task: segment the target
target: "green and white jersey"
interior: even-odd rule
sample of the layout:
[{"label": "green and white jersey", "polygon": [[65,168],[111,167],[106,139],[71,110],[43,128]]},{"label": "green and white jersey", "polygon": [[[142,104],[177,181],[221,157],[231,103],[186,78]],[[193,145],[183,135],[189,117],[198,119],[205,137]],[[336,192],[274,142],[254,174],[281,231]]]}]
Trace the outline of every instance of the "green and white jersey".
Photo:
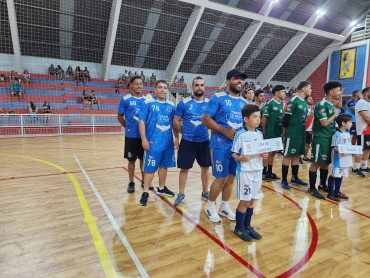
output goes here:
[{"label": "green and white jersey", "polygon": [[314,140],[317,141],[329,141],[331,142],[332,137],[334,134],[336,129],[335,126],[335,120],[331,123],[328,126],[324,127],[321,125],[320,120],[330,118],[334,113],[334,104],[329,103],[324,97],[315,107],[314,112],[313,128],[314,136]]},{"label": "green and white jersey", "polygon": [[306,123],[307,116],[308,112],[307,104],[305,100],[300,98],[299,96],[296,96],[290,100],[287,105],[286,112],[284,113],[292,115],[291,116],[288,126],[287,127],[285,133],[286,136],[292,138],[296,136],[303,137],[305,137]]},{"label": "green and white jersey", "polygon": [[264,113],[262,114],[267,116],[266,127],[266,133],[265,135],[266,139],[280,137],[282,133],[282,125],[283,113],[284,103],[282,102],[278,102],[274,99],[271,99],[265,106]]}]

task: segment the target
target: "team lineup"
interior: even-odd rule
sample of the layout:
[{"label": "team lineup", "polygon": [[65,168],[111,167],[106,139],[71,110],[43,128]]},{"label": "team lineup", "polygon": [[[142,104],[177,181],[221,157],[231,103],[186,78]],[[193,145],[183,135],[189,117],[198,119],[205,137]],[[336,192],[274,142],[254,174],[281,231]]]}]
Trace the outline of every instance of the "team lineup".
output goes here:
[{"label": "team lineup", "polygon": [[[262,237],[251,225],[255,200],[259,199],[263,181],[280,180],[277,174],[272,171],[276,151],[250,155],[245,152],[244,143],[282,137],[284,146],[281,174],[281,187],[285,190],[291,190],[287,177],[291,165],[291,177],[290,184],[308,187],[307,193],[320,200],[325,198],[321,192],[327,192],[327,198],[336,201],[349,198],[341,190],[342,178],[347,177],[352,163],[352,155],[340,152],[337,145],[351,145],[350,131],[357,140],[357,144],[361,147],[363,154],[354,156],[354,166],[352,173],[360,177],[370,173],[367,163],[370,150],[370,136],[362,133],[370,122],[369,111],[370,88],[365,88],[362,92],[363,97],[352,110],[353,115],[338,112],[337,103],[343,92],[341,83],[334,81],[327,82],[324,86],[325,97],[312,108],[311,83],[307,81],[300,82],[297,86],[297,94],[285,103],[285,87],[277,84],[272,90],[273,98],[264,105],[264,91],[259,89],[254,92],[255,103],[247,100],[241,94],[246,74],[237,69],[231,69],[226,76],[227,89],[223,92],[215,94],[210,99],[204,98],[205,82],[202,77],[196,77],[192,83],[193,94],[179,102],[177,106],[167,99],[168,88],[165,80],[158,80],[155,84],[155,96],[145,99],[141,94],[143,84],[140,76],[135,76],[130,79],[130,93],[121,99],[118,110],[118,120],[125,129],[125,157],[128,161],[129,183],[127,189],[128,194],[135,192],[134,173],[137,159],[141,170],[143,191],[140,201],[141,206],[147,206],[154,175],[158,170],[159,184],[156,194],[174,197],[175,193],[166,186],[167,169],[176,166],[180,169],[178,194],[174,202],[176,206],[181,205],[185,198],[185,189],[189,171],[196,160],[200,167],[202,188],[200,198],[207,201],[205,212],[211,222],[221,222],[220,216],[236,222],[234,233],[243,240],[248,242]],[[311,139],[312,145],[309,173],[309,184],[299,178],[299,161],[303,155],[306,161]],[[234,183],[236,199],[240,201],[235,211],[228,206]],[[215,179],[208,190],[210,166]],[[316,189],[317,172],[320,168],[320,183]],[[221,193],[221,201],[217,209],[215,201]],[[357,122],[357,130],[353,133],[353,122]],[[175,150],[178,150],[176,162]],[[178,133],[182,134],[180,142]],[[329,164],[332,166],[329,175]]]}]

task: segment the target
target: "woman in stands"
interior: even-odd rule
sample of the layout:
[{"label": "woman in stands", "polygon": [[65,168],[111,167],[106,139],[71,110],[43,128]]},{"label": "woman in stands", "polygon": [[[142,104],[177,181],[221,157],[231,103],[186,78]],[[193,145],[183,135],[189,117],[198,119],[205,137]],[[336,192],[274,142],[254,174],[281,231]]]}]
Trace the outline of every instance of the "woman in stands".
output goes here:
[{"label": "woman in stands", "polygon": [[75,78],[77,82],[77,86],[79,86],[79,81],[82,81],[85,87],[85,80],[83,72],[80,68],[81,67],[77,66],[75,72]]},{"label": "woman in stands", "polygon": [[16,79],[18,79],[18,77],[16,73],[15,74],[14,70],[12,70],[9,75],[9,80],[12,84],[15,80]]},{"label": "woman in stands", "polygon": [[127,79],[127,83],[129,83],[131,78],[133,77],[133,75],[131,71],[129,71],[128,74]]},{"label": "woman in stands", "polygon": [[93,104],[97,104],[98,108],[99,111],[100,109],[100,102],[94,90],[92,90],[90,95],[89,98],[91,106],[91,109],[93,109]]},{"label": "woman in stands", "polygon": [[36,105],[35,106],[33,102],[29,102],[28,109],[28,111],[31,116],[31,118],[31,125],[33,120],[32,119],[35,119],[36,117],[37,112],[38,114],[38,109]]},{"label": "woman in stands", "polygon": [[44,120],[44,124],[47,125],[47,124],[50,125],[50,120],[51,108],[48,102],[49,101],[45,101],[43,105],[42,110],[43,114],[45,114]]},{"label": "woman in stands", "polygon": [[64,79],[64,70],[60,67],[62,66],[58,65],[56,71],[57,77],[60,81],[63,77]]},{"label": "woman in stands", "polygon": [[83,103],[83,110],[86,110],[87,108],[90,104],[90,100],[89,96],[86,91],[87,90],[83,90],[83,92],[81,96],[81,103]]},{"label": "woman in stands", "polygon": [[26,83],[27,89],[29,88],[29,84],[31,83],[31,76],[27,69],[25,70],[24,71],[24,72],[22,76],[22,81]]},{"label": "woman in stands", "polygon": [[71,80],[71,82],[74,78],[74,74],[73,70],[71,66],[69,66],[66,72],[66,76],[67,74],[66,78],[67,80]]}]

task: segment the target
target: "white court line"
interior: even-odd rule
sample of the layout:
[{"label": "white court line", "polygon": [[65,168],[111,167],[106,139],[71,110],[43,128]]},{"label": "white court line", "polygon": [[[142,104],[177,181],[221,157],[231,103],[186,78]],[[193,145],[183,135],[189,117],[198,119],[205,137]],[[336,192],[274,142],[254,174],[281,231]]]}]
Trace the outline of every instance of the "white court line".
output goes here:
[{"label": "white court line", "polygon": [[117,223],[98,191],[89,177],[85,170],[82,166],[76,155],[74,155],[74,157],[82,172],[85,176],[87,180],[99,201],[109,219],[121,241],[125,247],[130,256],[140,273],[141,277],[147,277],[149,278],[149,276],[145,269],[139,260],[130,244]]}]

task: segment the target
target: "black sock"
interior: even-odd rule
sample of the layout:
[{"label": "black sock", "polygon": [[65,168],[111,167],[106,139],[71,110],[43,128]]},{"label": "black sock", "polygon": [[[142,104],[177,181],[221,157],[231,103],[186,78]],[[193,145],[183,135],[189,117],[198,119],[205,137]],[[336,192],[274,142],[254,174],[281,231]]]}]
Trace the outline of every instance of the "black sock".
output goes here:
[{"label": "black sock", "polygon": [[287,177],[289,169],[289,166],[283,165],[282,166],[282,181],[287,181]]},{"label": "black sock", "polygon": [[293,165],[291,166],[292,168],[292,179],[295,180],[299,177],[298,176],[299,165]]},{"label": "black sock", "polygon": [[273,165],[268,165],[268,173],[271,174],[272,173],[272,169]]},{"label": "black sock", "polygon": [[309,177],[310,189],[316,189],[316,185],[315,187],[316,184],[317,172],[313,172],[309,171]]},{"label": "black sock", "polygon": [[266,175],[267,171],[267,167],[263,167],[263,175]]},{"label": "black sock", "polygon": [[326,169],[320,169],[320,185],[326,185],[326,183],[328,175],[328,170]]}]

